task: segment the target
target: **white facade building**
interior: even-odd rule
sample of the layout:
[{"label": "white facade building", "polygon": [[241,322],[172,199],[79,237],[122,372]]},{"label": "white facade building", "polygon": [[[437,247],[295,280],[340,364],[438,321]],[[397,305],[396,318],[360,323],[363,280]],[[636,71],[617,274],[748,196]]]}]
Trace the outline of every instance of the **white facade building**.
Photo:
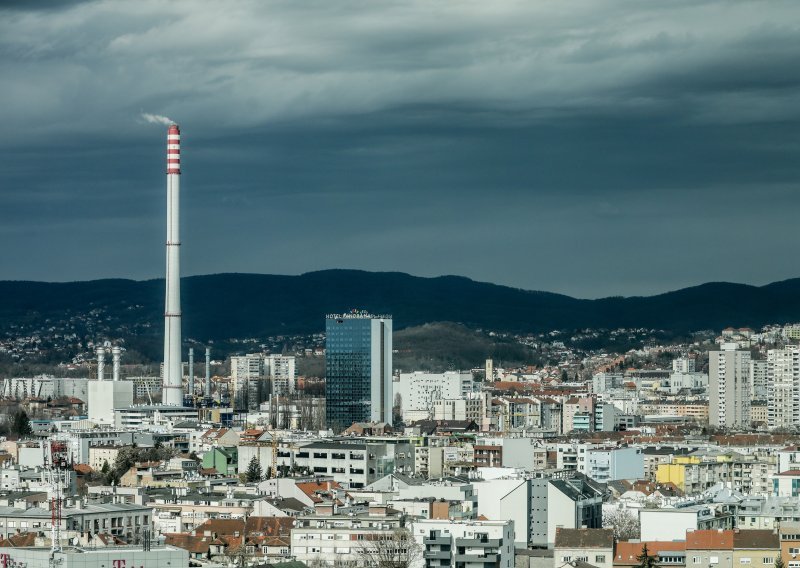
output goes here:
[{"label": "white facade building", "polygon": [[336,562],[345,559],[352,561],[354,567],[369,567],[369,558],[362,551],[370,542],[390,538],[395,531],[400,528],[400,517],[373,516],[364,514],[355,516],[332,516],[314,515],[298,517],[295,528],[291,530],[291,556],[297,560],[304,563],[319,562],[323,565],[334,566]]},{"label": "white facade building", "polygon": [[692,373],[696,372],[696,362],[695,358],[691,357],[681,357],[673,360],[673,372],[680,373]]},{"label": "white facade building", "polygon": [[770,428],[789,427],[800,423],[800,347],[792,344],[782,349],[769,350],[767,356],[767,389],[768,411],[768,424]]},{"label": "white facade building", "polygon": [[134,383],[130,381],[103,381],[97,380],[88,382],[88,419],[107,425],[115,424],[115,410],[132,407],[134,400]]},{"label": "white facade building", "polygon": [[265,369],[264,356],[261,354],[249,354],[242,356],[231,356],[231,376],[234,380],[241,379],[246,379],[259,378],[265,376]]},{"label": "white facade building", "polygon": [[[512,568],[515,562],[514,537],[514,522],[509,520],[485,521],[420,520],[414,523],[411,530],[416,541],[423,551],[417,563],[411,566],[415,568],[426,566],[459,567],[478,567],[491,566],[499,568]],[[429,559],[436,564],[428,563]]]},{"label": "white facade building", "polygon": [[584,473],[596,481],[605,482],[616,480],[639,479],[644,478],[644,461],[641,449],[632,447],[622,448],[615,448],[593,448],[586,451],[585,468]]},{"label": "white facade building", "polygon": [[431,418],[431,409],[435,401],[443,399],[462,399],[474,392],[474,382],[471,372],[448,371],[444,373],[429,373],[423,372],[401,373],[393,386],[395,396],[400,396],[402,403],[402,414],[404,422],[410,422]]},{"label": "white facade building", "polygon": [[295,391],[295,379],[296,375],[295,364],[295,356],[273,354],[268,356],[265,360],[265,370],[269,377],[272,385],[272,394],[280,396],[285,396]]},{"label": "white facade building", "polygon": [[723,343],[720,351],[709,351],[709,425],[736,428],[746,428],[750,426],[750,364],[751,356],[749,351],[737,350],[737,344],[731,343]]}]

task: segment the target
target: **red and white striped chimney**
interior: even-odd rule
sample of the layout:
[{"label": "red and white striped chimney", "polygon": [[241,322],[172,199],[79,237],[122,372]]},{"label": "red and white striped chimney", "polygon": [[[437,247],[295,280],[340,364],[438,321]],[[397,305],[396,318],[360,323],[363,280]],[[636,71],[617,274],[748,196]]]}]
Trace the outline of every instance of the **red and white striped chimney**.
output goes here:
[{"label": "red and white striped chimney", "polygon": [[162,403],[166,405],[183,406],[183,394],[181,348],[180,264],[179,210],[180,182],[180,130],[177,124],[171,124],[168,129],[167,140],[167,220],[166,265],[165,324]]}]

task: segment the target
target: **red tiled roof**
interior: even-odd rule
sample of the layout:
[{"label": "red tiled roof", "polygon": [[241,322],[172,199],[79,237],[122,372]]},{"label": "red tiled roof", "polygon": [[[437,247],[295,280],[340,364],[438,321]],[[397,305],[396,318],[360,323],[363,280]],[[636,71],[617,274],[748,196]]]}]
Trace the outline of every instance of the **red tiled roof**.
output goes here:
[{"label": "red tiled roof", "polygon": [[682,541],[647,541],[641,542],[619,541],[616,544],[616,549],[613,563],[616,565],[638,565],[639,561],[635,558],[641,554],[644,545],[647,545],[649,555],[658,554],[665,552],[684,552],[686,549],[686,542]]},{"label": "red tiled roof", "polygon": [[695,530],[693,531],[687,531],[686,538],[686,550],[733,550],[733,540],[734,530]]}]

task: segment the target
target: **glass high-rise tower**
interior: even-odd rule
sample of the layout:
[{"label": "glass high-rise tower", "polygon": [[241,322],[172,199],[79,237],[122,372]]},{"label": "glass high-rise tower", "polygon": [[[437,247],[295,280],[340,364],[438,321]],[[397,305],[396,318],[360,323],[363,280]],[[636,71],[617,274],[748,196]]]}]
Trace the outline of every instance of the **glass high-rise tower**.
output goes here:
[{"label": "glass high-rise tower", "polygon": [[373,315],[360,310],[344,314],[334,314],[326,316],[326,415],[328,426],[337,431],[347,428],[354,422],[392,422],[392,318],[386,315]]}]

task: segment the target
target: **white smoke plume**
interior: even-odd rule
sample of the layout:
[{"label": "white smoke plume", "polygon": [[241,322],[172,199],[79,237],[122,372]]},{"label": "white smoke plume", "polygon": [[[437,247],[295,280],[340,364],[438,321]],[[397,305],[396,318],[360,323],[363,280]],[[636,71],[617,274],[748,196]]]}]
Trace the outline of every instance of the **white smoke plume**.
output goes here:
[{"label": "white smoke plume", "polygon": [[141,116],[146,122],[154,124],[160,124],[168,126],[175,123],[169,118],[164,116],[147,113],[141,113]]}]

